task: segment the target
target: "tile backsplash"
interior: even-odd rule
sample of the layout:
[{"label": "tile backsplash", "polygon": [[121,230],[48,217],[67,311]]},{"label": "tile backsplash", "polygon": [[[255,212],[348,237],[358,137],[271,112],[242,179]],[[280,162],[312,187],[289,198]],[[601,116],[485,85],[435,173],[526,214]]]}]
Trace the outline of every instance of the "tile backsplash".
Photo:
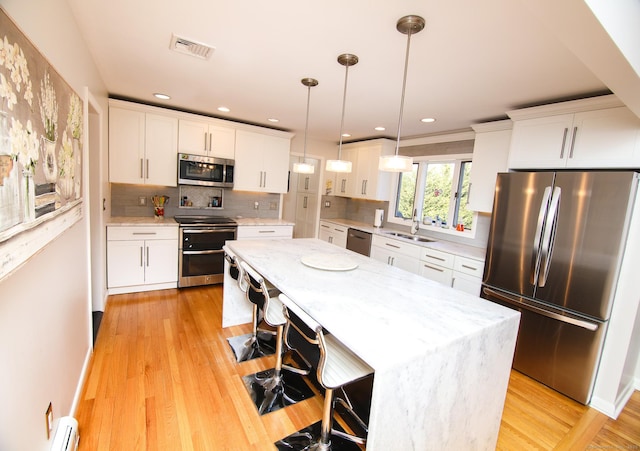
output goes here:
[{"label": "tile backsplash", "polygon": [[[279,194],[234,191],[230,189],[215,188],[192,186],[170,187],[118,184],[111,184],[111,216],[138,217],[153,216],[153,206],[150,199],[153,195],[164,195],[170,198],[165,207],[165,216],[170,217],[177,215],[213,215],[226,216],[234,218],[242,217],[249,218],[278,218],[280,198]],[[221,197],[222,207],[208,207],[212,197]],[[186,207],[180,206],[180,200],[184,195],[192,202],[192,206]],[[139,198],[145,198],[146,205],[140,206]],[[256,210],[256,201],[258,206]]]}]

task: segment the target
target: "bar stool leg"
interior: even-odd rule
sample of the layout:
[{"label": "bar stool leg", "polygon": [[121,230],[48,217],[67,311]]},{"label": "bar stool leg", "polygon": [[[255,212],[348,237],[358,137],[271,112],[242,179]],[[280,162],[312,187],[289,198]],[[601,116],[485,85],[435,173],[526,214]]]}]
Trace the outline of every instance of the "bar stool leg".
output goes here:
[{"label": "bar stool leg", "polygon": [[253,400],[257,408],[260,415],[272,412],[287,406],[312,397],[314,394],[301,376],[292,372],[283,372],[283,334],[284,326],[277,326],[276,331],[276,363],[274,368],[272,369],[248,375],[243,377],[243,381]]}]

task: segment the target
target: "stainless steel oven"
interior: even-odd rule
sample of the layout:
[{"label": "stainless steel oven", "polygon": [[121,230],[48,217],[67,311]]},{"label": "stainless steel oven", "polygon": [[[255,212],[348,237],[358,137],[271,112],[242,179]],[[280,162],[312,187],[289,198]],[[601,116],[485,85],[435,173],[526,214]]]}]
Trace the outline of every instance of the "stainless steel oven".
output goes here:
[{"label": "stainless steel oven", "polygon": [[179,247],[179,274],[178,287],[186,287],[222,283],[224,274],[224,254],[223,247],[226,241],[236,239],[237,231],[237,225],[235,221],[229,218],[210,216],[176,216],[175,220],[179,223],[180,236]]}]

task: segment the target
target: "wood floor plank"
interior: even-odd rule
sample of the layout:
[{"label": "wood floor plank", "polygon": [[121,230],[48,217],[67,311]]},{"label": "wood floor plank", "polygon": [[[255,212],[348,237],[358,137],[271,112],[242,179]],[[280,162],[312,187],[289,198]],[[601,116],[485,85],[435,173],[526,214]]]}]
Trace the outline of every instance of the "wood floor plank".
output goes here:
[{"label": "wood floor plank", "polygon": [[[226,338],[249,333],[250,324],[222,329],[222,285],[120,295],[109,297],[76,416],[79,422],[81,451],[122,450],[205,450],[220,451],[273,450],[275,441],[320,420],[322,413],[322,396],[316,393],[314,397],[272,413],[260,417],[246,390],[240,377],[275,366],[274,356],[237,363]],[[640,393],[636,391],[617,420],[613,420],[550,389],[516,371],[512,370],[496,449],[503,451],[524,450],[579,450],[591,448],[640,449]]]}]

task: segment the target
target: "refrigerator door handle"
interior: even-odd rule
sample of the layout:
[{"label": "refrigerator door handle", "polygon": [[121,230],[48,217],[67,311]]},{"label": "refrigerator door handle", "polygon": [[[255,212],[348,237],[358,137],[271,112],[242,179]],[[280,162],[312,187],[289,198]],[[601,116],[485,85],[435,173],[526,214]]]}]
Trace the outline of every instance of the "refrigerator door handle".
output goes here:
[{"label": "refrigerator door handle", "polygon": [[599,324],[580,319],[576,317],[566,315],[562,315],[536,306],[529,303],[520,297],[514,296],[504,293],[502,293],[487,287],[483,287],[483,293],[490,297],[492,297],[515,306],[522,308],[549,318],[553,319],[576,326],[586,329],[590,331],[595,331],[599,328]]},{"label": "refrigerator door handle", "polygon": [[532,285],[536,285],[538,280],[540,264],[540,245],[544,228],[545,218],[551,195],[551,186],[546,186],[544,192],[542,201],[540,206],[534,239],[531,261],[530,278],[530,282]]},{"label": "refrigerator door handle", "polygon": [[549,272],[554,243],[556,234],[561,194],[561,188],[557,186],[553,188],[553,194],[551,200],[551,204],[548,211],[542,244],[541,255],[541,265],[539,273],[539,277],[538,286],[543,287],[545,286]]}]

